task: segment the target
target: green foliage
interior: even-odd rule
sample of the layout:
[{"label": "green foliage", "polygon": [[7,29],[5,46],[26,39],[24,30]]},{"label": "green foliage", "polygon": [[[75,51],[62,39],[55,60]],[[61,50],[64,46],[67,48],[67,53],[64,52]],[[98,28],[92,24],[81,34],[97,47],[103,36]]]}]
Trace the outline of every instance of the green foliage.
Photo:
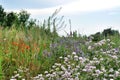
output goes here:
[{"label": "green foliage", "polygon": [[11,12],[7,14],[6,19],[6,26],[10,27],[14,24],[17,19],[16,20],[17,15],[13,12]]},{"label": "green foliage", "polygon": [[113,30],[110,28],[106,29],[104,29],[103,32],[99,33],[101,32],[94,33],[96,34],[90,35],[94,37],[93,40],[94,41],[99,41],[105,38],[109,38],[111,36],[117,36],[118,35],[119,36],[120,35],[118,30]]},{"label": "green foliage", "polygon": [[29,12],[28,14],[27,11],[23,10],[21,10],[21,12],[19,14],[18,18],[21,25],[25,26],[26,25],[28,20],[30,16]]},{"label": "green foliage", "polygon": [[0,25],[3,26],[4,24],[6,13],[4,11],[4,7],[3,9],[2,5],[0,5]]}]

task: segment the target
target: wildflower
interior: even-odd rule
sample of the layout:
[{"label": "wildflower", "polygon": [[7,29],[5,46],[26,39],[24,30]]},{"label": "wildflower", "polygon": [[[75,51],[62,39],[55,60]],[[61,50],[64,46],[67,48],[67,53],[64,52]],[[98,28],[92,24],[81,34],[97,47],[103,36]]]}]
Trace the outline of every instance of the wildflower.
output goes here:
[{"label": "wildflower", "polygon": [[72,52],[73,55],[76,55],[76,52]]},{"label": "wildflower", "polygon": [[19,77],[19,74],[17,74],[13,77]]},{"label": "wildflower", "polygon": [[87,69],[83,69],[82,71],[87,72]]},{"label": "wildflower", "polygon": [[96,61],[98,59],[95,57],[92,59]]},{"label": "wildflower", "polygon": [[109,77],[114,77],[114,75],[113,74],[109,74]]},{"label": "wildflower", "polygon": [[56,66],[61,66],[61,64],[59,63],[55,63]]},{"label": "wildflower", "polygon": [[37,76],[41,77],[44,75],[40,74]]},{"label": "wildflower", "polygon": [[110,42],[110,39],[107,39],[108,42]]},{"label": "wildflower", "polygon": [[105,59],[101,58],[100,57],[100,61],[103,61]]},{"label": "wildflower", "polygon": [[72,55],[67,55],[68,58],[72,57],[70,56]]},{"label": "wildflower", "polygon": [[78,56],[76,56],[78,55],[74,56],[74,58],[77,62],[78,59]]},{"label": "wildflower", "polygon": [[49,72],[47,71],[43,72],[46,74]]},{"label": "wildflower", "polygon": [[68,60],[68,58],[66,57],[64,57],[65,62],[69,61]]},{"label": "wildflower", "polygon": [[96,74],[98,74],[98,75],[102,73],[104,73],[99,70],[95,70]]},{"label": "wildflower", "polygon": [[65,71],[65,72],[62,76],[65,78],[69,78],[71,75],[71,73],[67,71]]},{"label": "wildflower", "polygon": [[66,71],[66,69],[62,64],[61,69],[64,71]]},{"label": "wildflower", "polygon": [[92,50],[94,48],[92,46],[88,46],[88,50]]},{"label": "wildflower", "polygon": [[50,77],[50,74],[46,74],[46,77]]},{"label": "wildflower", "polygon": [[17,71],[14,71],[15,74],[17,74]]},{"label": "wildflower", "polygon": [[101,71],[106,72],[105,68],[103,67],[102,66]]},{"label": "wildflower", "polygon": [[119,71],[115,71],[115,74],[114,72],[115,77],[118,77],[119,75]]},{"label": "wildflower", "polygon": [[117,59],[119,58],[115,55],[111,56],[113,59]]},{"label": "wildflower", "polygon": [[53,64],[52,68],[56,68],[55,64],[54,66]]},{"label": "wildflower", "polygon": [[113,72],[114,71],[113,68],[110,68],[109,72]]},{"label": "wildflower", "polygon": [[61,59],[64,57],[61,57],[63,56],[59,57]]}]

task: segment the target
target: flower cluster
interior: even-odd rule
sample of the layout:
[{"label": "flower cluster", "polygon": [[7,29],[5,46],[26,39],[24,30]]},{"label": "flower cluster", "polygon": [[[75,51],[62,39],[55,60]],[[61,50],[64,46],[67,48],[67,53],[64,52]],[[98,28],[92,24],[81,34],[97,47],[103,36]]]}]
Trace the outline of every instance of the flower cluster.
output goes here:
[{"label": "flower cluster", "polygon": [[[110,41],[112,40],[108,39],[106,40],[102,40],[96,43],[92,43],[93,45],[97,45],[93,47],[94,51],[91,50],[88,52],[93,51],[90,53],[95,53],[89,56],[82,56],[76,53],[77,52],[73,52],[70,54],[68,54],[63,57],[64,56],[60,56],[58,60],[60,61],[53,64],[51,68],[47,71],[46,72],[45,70],[43,74],[38,74],[37,76],[33,77],[30,78],[33,80],[90,80],[116,80],[120,79],[120,61],[119,48],[116,48],[111,45],[115,45],[116,44]],[[108,47],[101,48],[104,46],[104,45]],[[99,48],[95,50],[96,47],[100,47]],[[90,46],[92,44],[90,44],[86,46]],[[86,54],[91,54],[89,53],[88,53]]]}]

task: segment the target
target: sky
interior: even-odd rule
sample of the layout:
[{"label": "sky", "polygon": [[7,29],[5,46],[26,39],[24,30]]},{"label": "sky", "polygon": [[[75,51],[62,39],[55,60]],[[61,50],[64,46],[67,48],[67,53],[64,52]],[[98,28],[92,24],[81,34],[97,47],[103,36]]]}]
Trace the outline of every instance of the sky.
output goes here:
[{"label": "sky", "polygon": [[61,11],[58,13],[58,17],[63,16],[64,16],[65,23],[67,24],[66,28],[65,28],[58,33],[61,35],[66,35],[65,31],[67,32],[71,31],[69,29],[69,19],[71,20],[71,24],[73,32],[75,29],[79,33],[83,35],[88,35],[93,34],[97,32],[102,31],[107,28],[111,28],[120,31],[120,0],[11,0],[0,0],[0,5],[2,5],[6,12],[7,11],[11,11],[18,12],[23,9],[27,11],[31,14],[31,17],[41,21],[43,21],[43,19],[47,19],[48,17],[52,15],[52,14],[55,10],[60,8],[61,7],[62,7]]}]

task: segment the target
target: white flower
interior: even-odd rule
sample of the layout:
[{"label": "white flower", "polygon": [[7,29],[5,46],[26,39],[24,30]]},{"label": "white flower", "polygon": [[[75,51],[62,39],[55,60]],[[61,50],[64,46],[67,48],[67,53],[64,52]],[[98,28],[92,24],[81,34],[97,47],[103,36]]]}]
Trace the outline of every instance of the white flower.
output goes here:
[{"label": "white flower", "polygon": [[117,77],[119,76],[119,71],[115,71],[115,75],[114,73],[115,77]]},{"label": "white flower", "polygon": [[74,57],[75,60],[78,60],[78,56],[76,54]]},{"label": "white flower", "polygon": [[119,58],[115,55],[111,56],[113,59],[117,59]]},{"label": "white flower", "polygon": [[49,72],[47,71],[43,72],[46,74]]},{"label": "white flower", "polygon": [[71,58],[71,55],[67,55],[68,58]]},{"label": "white flower", "polygon": [[82,57],[78,57],[80,58],[78,59],[82,61],[84,59]]},{"label": "white flower", "polygon": [[71,73],[67,71],[65,71],[65,72],[62,76],[65,78],[69,78],[71,75]]},{"label": "white flower", "polygon": [[14,71],[15,74],[17,74],[17,71]]},{"label": "white flower", "polygon": [[101,62],[99,61],[95,61],[96,64],[99,64]]},{"label": "white flower", "polygon": [[66,57],[64,57],[65,62],[69,61],[68,60],[68,58]]},{"label": "white flower", "polygon": [[100,61],[103,61],[105,59],[101,58],[100,57]]},{"label": "white flower", "polygon": [[83,69],[82,71],[87,72],[87,69]]},{"label": "white flower", "polygon": [[110,42],[110,39],[107,39],[108,42]]},{"label": "white flower", "polygon": [[101,53],[106,54],[108,52],[103,52]]},{"label": "white flower", "polygon": [[109,74],[109,77],[114,77],[114,75],[113,74]]},{"label": "white flower", "polygon": [[40,77],[42,77],[42,74],[37,75]]},{"label": "white flower", "polygon": [[77,64],[76,68],[80,68],[79,64],[78,66]]},{"label": "white flower", "polygon": [[109,72],[113,72],[114,71],[113,68],[110,68]]},{"label": "white flower", "polygon": [[59,57],[61,59],[64,57],[61,57],[63,56]]},{"label": "white flower", "polygon": [[18,77],[20,75],[18,74],[17,74],[13,77]]},{"label": "white flower", "polygon": [[73,55],[76,55],[76,52],[72,52]]},{"label": "white flower", "polygon": [[104,77],[108,77],[108,75],[106,74],[104,74]]},{"label": "white flower", "polygon": [[91,66],[91,69],[96,69],[96,66]]},{"label": "white flower", "polygon": [[53,64],[52,68],[56,68],[55,64],[54,66]]},{"label": "white flower", "polygon": [[108,51],[106,51],[107,54],[108,52],[108,54],[112,52]]},{"label": "white flower", "polygon": [[46,77],[50,77],[50,74],[47,74]]},{"label": "white flower", "polygon": [[94,60],[96,60],[94,61],[98,60],[95,56],[93,59]]},{"label": "white flower", "polygon": [[102,66],[101,71],[106,72],[105,68],[103,67]]},{"label": "white flower", "polygon": [[92,50],[94,48],[92,46],[88,46],[88,50]]},{"label": "white flower", "polygon": [[66,71],[66,69],[62,64],[61,69],[64,71]]}]

